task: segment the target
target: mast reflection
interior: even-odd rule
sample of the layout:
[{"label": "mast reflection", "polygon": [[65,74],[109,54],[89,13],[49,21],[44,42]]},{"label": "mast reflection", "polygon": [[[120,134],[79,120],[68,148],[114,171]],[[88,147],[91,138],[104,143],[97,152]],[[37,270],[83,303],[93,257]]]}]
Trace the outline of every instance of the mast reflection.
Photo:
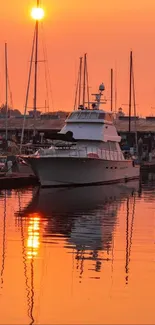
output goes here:
[{"label": "mast reflection", "polygon": [[[35,258],[37,257],[40,244],[40,218],[37,213],[33,215],[30,215],[29,218],[21,218],[20,221],[21,232],[22,250],[23,259],[24,271],[26,289],[27,303],[27,314],[30,319],[30,321],[29,325],[33,325],[35,321],[34,316],[34,303],[35,299],[34,280],[34,275]],[[25,231],[27,228],[27,235],[25,235]],[[28,225],[27,223],[28,220]]]},{"label": "mast reflection", "polygon": [[[131,255],[132,241],[134,226],[135,211],[136,203],[136,198],[135,193],[131,199],[131,197],[127,198],[126,204],[127,208],[126,221],[126,256],[125,271],[126,275],[125,277],[126,285],[128,285],[129,279],[129,269],[130,259]],[[130,220],[130,202],[131,204],[131,223]]]},{"label": "mast reflection", "polygon": [[4,196],[4,207],[3,222],[3,226],[2,230],[3,228],[2,239],[2,261],[1,265],[0,278],[1,278],[0,283],[1,289],[3,288],[4,278],[5,261],[6,251],[6,215],[7,199],[7,194],[5,189]]}]

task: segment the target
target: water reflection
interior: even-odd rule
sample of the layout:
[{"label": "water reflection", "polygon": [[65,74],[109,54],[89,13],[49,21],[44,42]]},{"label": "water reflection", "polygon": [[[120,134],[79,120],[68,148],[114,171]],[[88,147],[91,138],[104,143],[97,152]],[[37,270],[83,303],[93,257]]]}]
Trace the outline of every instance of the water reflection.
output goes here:
[{"label": "water reflection", "polygon": [[69,189],[42,189],[36,188],[23,191],[19,190],[9,192],[5,191],[0,192],[0,279],[2,288],[0,288],[0,324],[130,324],[140,324],[145,323],[154,324],[155,319],[154,312],[155,287],[154,275],[155,269],[154,256],[155,252],[154,237],[154,211],[155,207],[154,200],[155,187],[154,176],[142,179],[140,190],[138,182],[133,182],[110,186],[88,187]]},{"label": "water reflection", "polygon": [[7,201],[6,190],[4,193],[4,202],[3,200],[4,205],[3,218],[2,217],[3,223],[3,225],[2,230],[3,228],[2,237],[2,256],[1,269],[0,274],[1,280],[1,284],[0,286],[2,290],[3,286],[4,278],[3,280],[4,272],[5,264],[6,248],[6,211]]},{"label": "water reflection", "polygon": [[27,252],[28,258],[32,259],[35,256],[37,256],[40,243],[40,218],[37,213],[29,216],[28,225],[28,231],[27,248],[28,248]]},{"label": "water reflection", "polygon": [[[112,247],[114,241],[113,236],[118,212],[122,203],[127,199],[127,218],[126,222],[127,226],[126,233],[126,283],[128,282],[129,264],[131,248],[134,216],[134,212],[132,215],[131,226],[131,230],[129,230],[129,197],[134,196],[135,191],[139,189],[139,181],[123,184],[92,187],[87,187],[60,189],[44,189],[40,188],[35,190],[33,199],[24,211],[19,212],[20,217],[28,220],[28,249],[27,253],[29,257],[36,256],[39,245],[39,224],[42,223],[42,242],[45,243],[55,244],[57,240],[61,241],[61,238],[65,238],[64,247],[67,248],[69,253],[73,254],[76,261],[76,268],[80,281],[81,281],[85,267],[87,267],[87,271],[91,271],[90,278],[100,279],[99,273],[101,272],[102,264],[105,260],[113,262],[114,257]],[[99,274],[93,276],[92,272]]]},{"label": "water reflection", "polygon": [[69,189],[40,189],[36,188],[32,190],[5,192],[0,193],[0,207],[1,211],[0,228],[1,239],[0,244],[0,269],[3,285],[0,297],[1,301],[0,308],[1,318],[0,323],[25,324],[89,324],[105,324],[154,323],[154,300],[155,296],[154,279],[154,254],[155,250],[154,241],[154,190],[155,186],[153,177],[142,181],[140,191],[138,182],[133,182],[110,186],[88,187]]},{"label": "water reflection", "polygon": [[133,234],[134,226],[135,210],[136,198],[137,197],[133,196],[133,201],[131,215],[131,226],[130,223],[130,198],[127,198],[126,215],[126,261],[125,268],[126,276],[125,281],[126,279],[126,284],[128,284],[129,278],[129,267],[131,252],[132,242],[132,238]]},{"label": "water reflection", "polygon": [[[34,258],[37,257],[40,243],[40,217],[36,214],[33,215],[28,218],[30,219],[26,220],[25,218],[20,218],[21,237],[22,247],[23,264],[24,268],[25,283],[26,287],[27,305],[27,314],[30,320],[30,325],[34,324],[34,314],[33,316],[34,310],[35,291],[34,286]],[[27,230],[27,233],[24,232],[25,228],[28,229]],[[26,222],[26,224],[28,220],[28,222],[26,225],[26,228],[24,223]],[[20,194],[19,196],[19,203],[20,201]],[[18,210],[21,211],[21,208],[19,204],[20,209]]]},{"label": "water reflection", "polygon": [[[21,225],[20,223],[21,231],[22,253],[24,271],[25,281],[26,290],[27,304],[27,314],[30,320],[30,325],[34,323],[33,309],[34,307],[34,256],[36,256],[33,251],[34,247],[36,250],[36,246],[35,244],[33,248],[33,230],[37,228],[32,226],[34,225],[32,221],[34,220],[30,219],[30,224],[28,227],[28,236],[27,243],[26,245],[26,240],[24,232],[24,222],[25,220],[21,218]],[[38,226],[37,229],[38,231]],[[29,233],[30,230],[30,235]]]}]

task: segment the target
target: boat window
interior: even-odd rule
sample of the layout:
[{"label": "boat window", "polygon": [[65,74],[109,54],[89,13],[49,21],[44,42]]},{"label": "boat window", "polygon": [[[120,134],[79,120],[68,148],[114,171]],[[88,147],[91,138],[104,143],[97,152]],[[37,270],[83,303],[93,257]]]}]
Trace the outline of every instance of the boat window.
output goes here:
[{"label": "boat window", "polygon": [[98,112],[91,112],[90,117],[92,119],[98,119],[98,114],[99,116]]},{"label": "boat window", "polygon": [[85,111],[84,111],[80,113],[79,118],[82,119],[87,119],[89,117],[90,113],[91,112]]},{"label": "boat window", "polygon": [[105,119],[105,113],[101,112],[103,113],[99,113],[98,118],[99,119]]},{"label": "boat window", "polygon": [[102,144],[102,150],[109,150],[109,144],[110,143],[106,142]]},{"label": "boat window", "polygon": [[112,151],[116,151],[117,150],[116,143],[116,142],[109,141],[110,150]]},{"label": "boat window", "polygon": [[73,112],[73,114],[72,112],[68,118],[71,119],[77,119],[79,115],[79,112]]},{"label": "boat window", "polygon": [[110,151],[108,150],[113,151],[117,151],[117,149],[116,142],[108,141],[106,143],[105,141],[102,145],[102,150],[107,150]]}]

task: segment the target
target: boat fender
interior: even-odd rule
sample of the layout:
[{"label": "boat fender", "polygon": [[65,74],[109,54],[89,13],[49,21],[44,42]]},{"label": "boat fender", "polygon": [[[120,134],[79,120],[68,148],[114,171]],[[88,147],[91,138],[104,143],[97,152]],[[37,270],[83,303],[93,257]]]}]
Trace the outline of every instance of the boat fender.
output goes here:
[{"label": "boat fender", "polygon": [[135,167],[135,161],[133,159],[132,164],[132,166]]}]

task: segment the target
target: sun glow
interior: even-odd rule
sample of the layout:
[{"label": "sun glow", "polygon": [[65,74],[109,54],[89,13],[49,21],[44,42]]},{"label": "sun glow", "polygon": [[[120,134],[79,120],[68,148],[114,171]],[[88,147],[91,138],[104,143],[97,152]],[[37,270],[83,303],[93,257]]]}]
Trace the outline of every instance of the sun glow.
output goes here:
[{"label": "sun glow", "polygon": [[31,13],[31,17],[35,20],[42,20],[44,17],[45,13],[43,9],[44,8],[37,7],[36,8],[32,8]]}]

